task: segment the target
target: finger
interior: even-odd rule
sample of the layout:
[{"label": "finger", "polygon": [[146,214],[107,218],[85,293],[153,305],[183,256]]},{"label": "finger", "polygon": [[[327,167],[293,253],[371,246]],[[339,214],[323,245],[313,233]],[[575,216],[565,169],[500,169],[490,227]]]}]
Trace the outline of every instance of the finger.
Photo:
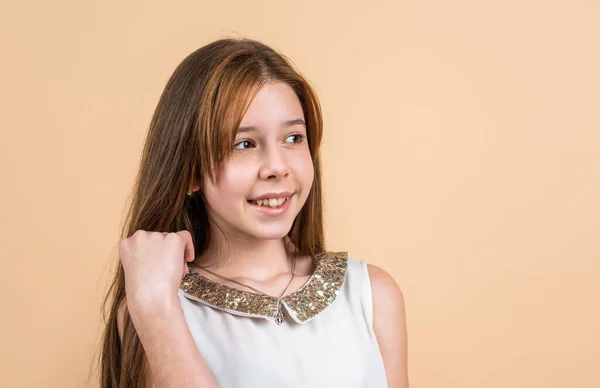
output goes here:
[{"label": "finger", "polygon": [[183,271],[184,271],[182,276],[185,276],[189,271],[189,267],[187,263],[189,261],[193,261],[195,258],[193,242],[191,235],[188,231],[185,230],[177,232],[183,239],[185,244],[184,251],[184,266]]},{"label": "finger", "polygon": [[184,261],[186,262],[190,262],[195,260],[195,258],[193,242],[191,235],[188,230],[183,230],[178,232],[177,232],[184,240],[185,245],[184,250]]}]

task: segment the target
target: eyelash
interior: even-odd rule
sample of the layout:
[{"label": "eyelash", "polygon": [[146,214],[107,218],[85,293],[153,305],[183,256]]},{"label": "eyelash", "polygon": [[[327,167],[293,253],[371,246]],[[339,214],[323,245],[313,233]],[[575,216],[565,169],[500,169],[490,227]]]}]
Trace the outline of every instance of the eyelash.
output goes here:
[{"label": "eyelash", "polygon": [[[294,144],[299,144],[303,142],[304,140],[304,135],[300,134],[293,134],[288,136],[287,135],[286,139],[290,137],[294,136],[298,139],[292,143]],[[234,144],[234,148],[237,150],[242,151],[248,149],[246,148],[237,148],[238,145],[245,143],[254,143],[254,141],[247,139],[238,142]]]}]

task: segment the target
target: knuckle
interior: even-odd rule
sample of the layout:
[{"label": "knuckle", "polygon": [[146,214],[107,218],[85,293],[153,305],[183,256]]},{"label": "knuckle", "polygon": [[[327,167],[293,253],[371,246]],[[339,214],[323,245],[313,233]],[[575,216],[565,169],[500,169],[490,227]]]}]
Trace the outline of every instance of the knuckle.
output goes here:
[{"label": "knuckle", "polygon": [[140,229],[139,229],[134,232],[134,233],[129,239],[134,242],[136,243],[146,235],[146,232]]},{"label": "knuckle", "polygon": [[182,230],[178,232],[177,232],[182,238],[188,240],[186,239],[191,239],[191,233],[187,230]]},{"label": "knuckle", "polygon": [[165,240],[174,243],[179,243],[182,241],[181,236],[177,233],[169,233],[165,236]]},{"label": "knuckle", "polygon": [[156,240],[160,240],[162,236],[160,232],[159,232],[151,231],[153,232],[149,232],[148,235],[149,238],[156,241]]},{"label": "knuckle", "polygon": [[122,239],[119,243],[119,251],[121,251],[126,250],[129,246],[131,242],[131,239],[129,238],[124,238],[126,239]]}]

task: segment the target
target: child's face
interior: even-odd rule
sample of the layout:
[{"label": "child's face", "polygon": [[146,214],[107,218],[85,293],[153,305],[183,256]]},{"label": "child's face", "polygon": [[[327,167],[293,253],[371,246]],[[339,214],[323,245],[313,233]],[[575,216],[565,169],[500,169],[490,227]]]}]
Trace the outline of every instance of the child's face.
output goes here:
[{"label": "child's face", "polygon": [[[279,239],[287,235],[295,218],[305,203],[313,182],[314,172],[311,156],[307,140],[307,134],[302,106],[293,90],[286,83],[277,82],[264,85],[255,96],[241,122],[233,147],[233,152],[230,158],[226,159],[219,170],[215,185],[205,176],[203,183],[203,192],[207,207],[209,218],[225,231],[229,237],[235,236],[262,239]],[[273,197],[287,197],[282,205],[280,199],[271,199],[269,204],[252,202],[266,194],[277,194]]]}]

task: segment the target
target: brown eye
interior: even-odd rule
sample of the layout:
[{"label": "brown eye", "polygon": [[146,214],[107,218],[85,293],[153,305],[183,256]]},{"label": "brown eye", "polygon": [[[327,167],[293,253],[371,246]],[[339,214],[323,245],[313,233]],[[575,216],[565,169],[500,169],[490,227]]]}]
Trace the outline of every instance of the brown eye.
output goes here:
[{"label": "brown eye", "polygon": [[234,148],[239,150],[243,150],[248,148],[253,145],[253,142],[249,140],[242,140],[234,145]]},{"label": "brown eye", "polygon": [[300,134],[295,134],[287,137],[286,140],[291,138],[295,138],[296,139],[292,140],[292,143],[298,144],[302,142],[304,138],[304,136]]}]

